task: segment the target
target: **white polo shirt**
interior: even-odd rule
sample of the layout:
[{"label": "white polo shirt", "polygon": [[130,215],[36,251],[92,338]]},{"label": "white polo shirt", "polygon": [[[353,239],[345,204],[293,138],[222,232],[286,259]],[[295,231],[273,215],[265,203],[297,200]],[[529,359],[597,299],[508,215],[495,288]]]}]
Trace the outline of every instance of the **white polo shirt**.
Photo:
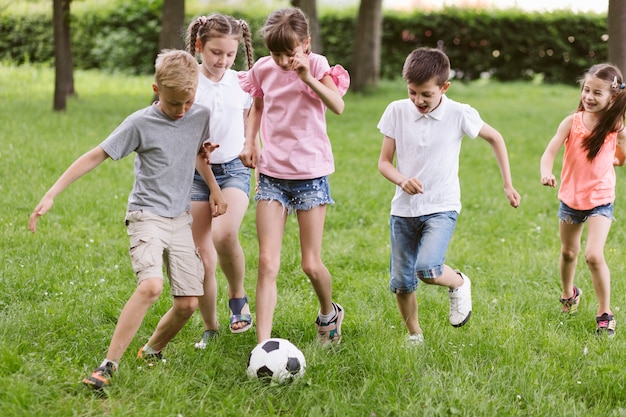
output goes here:
[{"label": "white polo shirt", "polygon": [[211,142],[220,144],[219,148],[212,152],[210,158],[212,164],[220,164],[228,162],[238,157],[243,148],[245,138],[243,114],[245,109],[250,109],[252,102],[252,97],[240,89],[237,72],[233,70],[227,70],[219,82],[214,82],[210,80],[200,72],[198,82],[198,86],[195,98],[195,102],[209,108],[211,112],[211,121],[210,125],[211,133]]},{"label": "white polo shirt", "polygon": [[476,138],[484,123],[477,111],[469,105],[454,101],[443,95],[440,105],[433,111],[426,115],[421,114],[410,99],[397,100],[389,104],[377,126],[383,135],[396,141],[396,167],[404,176],[417,178],[425,185],[423,194],[408,195],[398,185],[391,203],[391,215],[402,217],[416,217],[446,211],[461,212],[460,187],[458,173],[459,156],[463,137]]}]

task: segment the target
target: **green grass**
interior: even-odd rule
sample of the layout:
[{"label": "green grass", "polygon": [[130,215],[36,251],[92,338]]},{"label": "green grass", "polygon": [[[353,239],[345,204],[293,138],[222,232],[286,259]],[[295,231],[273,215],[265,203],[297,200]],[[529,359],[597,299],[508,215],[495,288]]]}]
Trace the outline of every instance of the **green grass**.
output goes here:
[{"label": "green grass", "polygon": [[[97,144],[131,112],[148,104],[152,96],[149,77],[123,77],[94,72],[76,72],[77,97],[70,100],[66,113],[52,113],[53,73],[48,69],[0,66],[0,192],[4,209],[0,210],[0,416],[10,416],[315,416],[626,416],[624,301],[626,268],[623,264],[625,195],[622,191],[623,170],[619,170],[616,219],[605,250],[613,277],[613,306],[618,322],[618,334],[612,342],[594,337],[597,304],[584,259],[580,259],[577,283],[585,292],[578,316],[564,318],[559,310],[557,207],[556,191],[539,185],[539,158],[559,121],[577,105],[578,88],[525,83],[503,84],[485,82],[451,85],[449,97],[472,104],[507,140],[515,185],[523,199],[518,210],[509,207],[490,147],[482,140],[464,142],[460,170],[464,207],[448,252],[447,263],[466,272],[473,281],[474,312],[469,324],[456,330],[447,321],[448,300],[443,288],[419,286],[420,318],[427,343],[417,350],[404,348],[405,331],[393,296],[388,289],[388,210],[394,187],[376,171],[381,136],[375,126],[387,103],[406,96],[402,82],[385,82],[378,91],[363,95],[348,95],[343,116],[327,115],[338,170],[330,178],[335,205],[328,210],[323,257],[334,278],[335,298],[345,306],[344,343],[335,351],[320,351],[314,344],[317,301],[300,267],[296,224],[290,219],[284,244],[274,336],[289,339],[302,349],[309,365],[302,381],[284,386],[265,385],[245,377],[246,358],[255,344],[255,333],[229,334],[225,279],[219,276],[221,337],[204,352],[192,348],[203,328],[197,314],[165,350],[168,363],[148,372],[133,357],[172,302],[166,294],[153,306],[123,360],[108,399],[95,396],[78,384],[103,358],[120,310],[136,286],[129,263],[123,216],[132,181],[132,157],[118,162],[108,161],[60,194],[53,209],[39,221],[37,235],[27,231],[28,216],[43,194],[74,159]],[[246,286],[253,308],[257,249],[252,205],[242,227],[241,237],[247,256]]]}]

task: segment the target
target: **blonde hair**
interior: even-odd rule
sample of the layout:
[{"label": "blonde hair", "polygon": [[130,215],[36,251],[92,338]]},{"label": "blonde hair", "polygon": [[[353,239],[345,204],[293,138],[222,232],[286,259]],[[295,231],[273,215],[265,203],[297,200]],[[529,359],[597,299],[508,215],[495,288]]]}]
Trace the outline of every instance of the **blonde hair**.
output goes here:
[{"label": "blonde hair", "polygon": [[199,39],[202,47],[204,47],[205,43],[213,38],[224,37],[228,36],[239,41],[243,39],[248,68],[252,67],[254,63],[253,58],[253,50],[250,30],[247,23],[242,19],[237,20],[230,16],[218,14],[210,14],[212,15],[198,17],[189,24],[187,32],[188,33],[187,50],[190,54],[195,55],[197,38]]},{"label": "blonde hair", "polygon": [[193,91],[197,88],[198,72],[198,64],[195,58],[187,52],[182,50],[163,50],[158,55],[155,64],[155,81],[158,88],[170,88],[179,91]]}]

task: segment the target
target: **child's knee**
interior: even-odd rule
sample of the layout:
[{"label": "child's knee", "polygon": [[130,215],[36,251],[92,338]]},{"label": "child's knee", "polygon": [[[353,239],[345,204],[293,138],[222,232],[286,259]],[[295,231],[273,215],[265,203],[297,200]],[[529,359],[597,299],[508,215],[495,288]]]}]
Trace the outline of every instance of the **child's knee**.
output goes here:
[{"label": "child's knee", "polygon": [[173,308],[177,315],[191,317],[197,308],[198,306],[198,297],[175,297]]},{"label": "child's knee", "polygon": [[148,278],[139,282],[139,284],[136,290],[138,292],[146,299],[150,300],[153,302],[158,299],[162,292],[163,288],[163,280],[160,278]]}]

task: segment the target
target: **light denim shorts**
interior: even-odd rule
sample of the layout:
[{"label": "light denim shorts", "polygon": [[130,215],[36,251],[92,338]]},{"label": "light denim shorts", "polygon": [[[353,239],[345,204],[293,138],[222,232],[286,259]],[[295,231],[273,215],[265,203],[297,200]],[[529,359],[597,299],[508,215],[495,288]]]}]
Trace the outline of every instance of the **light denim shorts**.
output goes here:
[{"label": "light denim shorts", "polygon": [[191,229],[192,217],[188,212],[176,218],[168,218],[144,211],[128,211],[125,220],[130,241],[130,254],[132,266],[137,278],[137,284],[148,278],[163,278],[163,267],[167,270],[172,296],[203,296],[203,283],[204,275],[202,263],[194,242]]},{"label": "light denim shorts", "polygon": [[255,201],[278,201],[291,213],[298,210],[309,210],[318,206],[330,204],[335,204],[330,194],[330,188],[327,176],[312,179],[302,180],[291,180],[279,179],[261,174],[260,173],[257,193],[255,197]]},{"label": "light denim shorts", "polygon": [[589,217],[598,216],[603,216],[609,218],[610,220],[614,220],[613,213],[613,203],[609,203],[604,205],[598,206],[589,210],[579,210],[571,208],[564,203],[560,201],[558,216],[561,222],[567,224],[578,224],[586,222]]},{"label": "light denim shorts", "polygon": [[390,221],[391,252],[390,271],[390,290],[395,293],[411,293],[415,291],[420,279],[431,279],[439,277],[443,272],[446,251],[454,231],[458,215],[457,211],[448,211],[416,217],[405,217],[391,216]]},{"label": "light denim shorts", "polygon": [[[211,168],[220,189],[231,188],[237,188],[249,195],[250,191],[251,174],[249,168],[245,167],[238,157],[229,162],[222,164],[211,164]],[[192,188],[191,201],[208,201],[210,193],[208,186],[200,174],[196,171],[194,177]]]}]

